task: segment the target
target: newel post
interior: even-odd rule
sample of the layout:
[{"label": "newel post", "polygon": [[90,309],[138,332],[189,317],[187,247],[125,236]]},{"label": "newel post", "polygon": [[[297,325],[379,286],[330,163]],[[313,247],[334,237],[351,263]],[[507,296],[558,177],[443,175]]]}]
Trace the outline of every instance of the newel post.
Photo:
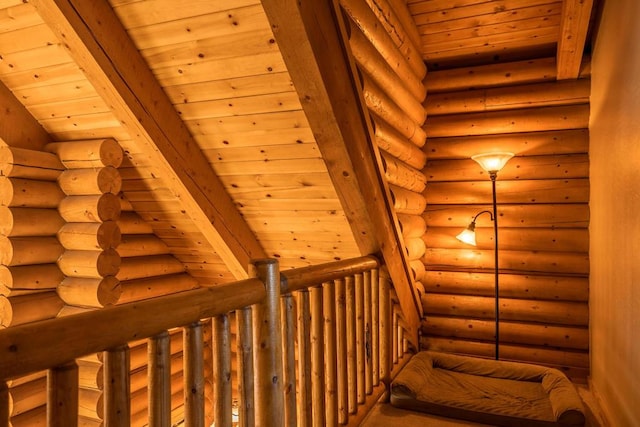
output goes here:
[{"label": "newel post", "polygon": [[266,290],[266,297],[262,302],[253,306],[253,337],[255,384],[255,402],[256,426],[284,426],[283,364],[282,359],[282,337],[280,299],[280,277],[278,260],[270,259],[253,260],[249,268],[249,276],[258,278],[264,282]]}]

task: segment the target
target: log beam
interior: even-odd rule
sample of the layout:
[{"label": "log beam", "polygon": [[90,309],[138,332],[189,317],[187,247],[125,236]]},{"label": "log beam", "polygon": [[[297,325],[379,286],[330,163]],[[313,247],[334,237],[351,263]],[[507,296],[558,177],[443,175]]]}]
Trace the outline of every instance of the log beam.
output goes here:
[{"label": "log beam", "polygon": [[364,100],[355,88],[361,83],[355,83],[355,62],[350,57],[345,43],[346,37],[343,23],[333,5],[328,2],[269,1],[262,2],[288,68],[301,99],[303,107],[311,125],[316,130],[316,138],[353,229],[354,235],[363,253],[374,253],[381,250],[389,268],[391,277],[398,293],[404,316],[410,328],[408,336],[411,342],[417,343],[417,327],[419,316],[419,302],[414,294],[407,260],[401,248],[402,242],[399,228],[394,224],[391,198],[379,168],[379,156],[371,140],[372,130],[365,112]]},{"label": "log beam", "polygon": [[590,19],[593,0],[563,0],[561,24],[557,50],[557,80],[578,78]]},{"label": "log beam", "polygon": [[246,266],[252,258],[264,257],[265,253],[239,212],[206,158],[176,112],[167,96],[125,30],[107,1],[58,0],[54,1],[37,0],[32,3],[45,21],[54,31],[86,74],[89,80],[108,104],[113,106],[114,113],[135,139],[136,144],[148,155],[158,174],[164,178],[172,192],[184,203],[184,207],[199,230],[216,251],[236,278],[247,278]]}]

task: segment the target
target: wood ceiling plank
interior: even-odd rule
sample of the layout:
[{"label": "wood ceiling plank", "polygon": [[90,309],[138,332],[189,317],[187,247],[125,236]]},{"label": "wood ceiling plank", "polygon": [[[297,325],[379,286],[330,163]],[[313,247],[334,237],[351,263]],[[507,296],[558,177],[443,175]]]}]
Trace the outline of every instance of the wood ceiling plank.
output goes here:
[{"label": "wood ceiling plank", "polygon": [[564,0],[563,4],[560,34],[557,51],[557,76],[558,80],[567,79],[575,79],[579,75],[590,18],[593,0]]},{"label": "wood ceiling plank", "polygon": [[288,72],[280,72],[228,79],[165,87],[164,89],[175,104],[190,102],[194,102],[236,98],[288,92],[296,92]]},{"label": "wood ceiling plank", "polygon": [[4,33],[0,33],[0,50],[3,56],[7,54],[24,50],[33,49],[57,43],[57,39],[45,24],[40,24]]},{"label": "wood ceiling plank", "polygon": [[280,53],[273,51],[254,55],[250,57],[234,57],[219,61],[205,61],[189,64],[177,67],[173,66],[153,69],[154,74],[163,86],[190,84],[201,82],[260,75],[267,73],[277,73],[286,72],[287,70]]},{"label": "wood ceiling plank", "polygon": [[206,118],[195,120],[184,120],[189,124],[195,135],[205,134],[228,133],[242,132],[248,129],[261,130],[268,130],[298,128],[307,125],[307,120],[303,110],[296,111],[274,112],[236,116],[231,116],[215,118]]},{"label": "wood ceiling plank", "polygon": [[[132,28],[151,25],[172,20],[181,20],[201,15],[230,10],[229,2],[224,0],[215,1],[207,0],[193,0],[189,2],[189,7],[176,7],[176,0],[153,0],[141,1],[119,0],[111,0],[110,2],[121,19],[126,28]],[[259,0],[233,0],[233,9],[260,4]]]},{"label": "wood ceiling plank", "polygon": [[457,42],[459,45],[466,46],[467,41],[471,39],[481,39],[501,34],[510,34],[514,32],[546,27],[559,27],[560,21],[559,6],[558,13],[507,22],[501,21],[493,24],[472,26],[458,30],[441,32],[423,36],[422,43],[424,46],[433,45],[450,42]]},{"label": "wood ceiling plank", "polygon": [[255,147],[263,145],[268,146],[297,144],[298,143],[310,143],[316,141],[311,129],[307,126],[285,129],[276,129],[254,130],[230,133],[218,132],[214,134],[198,135],[194,136],[203,149],[212,149],[228,147]]},{"label": "wood ceiling plank", "polygon": [[95,89],[85,80],[78,80],[54,85],[50,85],[46,87],[35,87],[20,89],[14,89],[13,92],[21,101],[27,107],[59,102],[69,99],[79,100],[96,96]]},{"label": "wood ceiling plank", "polygon": [[40,67],[35,69],[1,75],[2,81],[14,90],[37,88],[45,88],[48,86],[53,85],[86,79],[82,72],[75,63],[70,61],[63,64],[47,67]]},{"label": "wood ceiling plank", "polygon": [[162,44],[146,49],[141,52],[152,68],[157,68],[171,66],[178,66],[188,63],[227,59],[237,57],[251,56],[267,52],[278,52],[277,46],[269,28],[258,30],[214,37],[203,40],[199,39],[187,42],[166,45]]},{"label": "wood ceiling plank", "polygon": [[326,172],[327,168],[324,162],[321,158],[314,159],[303,159],[281,160],[280,159],[265,161],[231,162],[218,163],[213,166],[220,177],[236,175],[245,175],[249,174],[254,175],[278,173],[319,173]]},{"label": "wood ceiling plank", "polygon": [[312,128],[316,130],[316,139],[324,158],[359,247],[362,253],[375,253],[381,250],[398,294],[404,317],[409,327],[408,339],[417,345],[417,328],[419,320],[419,304],[414,295],[408,265],[404,255],[399,231],[393,222],[392,207],[389,202],[390,197],[381,176],[374,144],[369,140],[372,133],[364,115],[364,102],[354,83],[353,59],[349,57],[345,42],[344,25],[336,21],[336,5],[329,2],[298,2],[294,0],[264,0],[264,7]]},{"label": "wood ceiling plank", "polygon": [[501,13],[517,13],[517,10],[524,7],[529,7],[545,5],[545,7],[552,7],[553,3],[559,3],[563,0],[528,0],[526,3],[521,0],[496,0],[494,1],[440,11],[414,15],[415,21],[418,26],[456,20],[466,18],[486,16],[490,18]]},{"label": "wood ceiling plank", "polygon": [[296,93],[292,91],[289,92],[269,94],[230,99],[226,99],[198,102],[190,102],[175,105],[176,109],[184,120],[194,120],[208,118],[236,116],[259,114],[264,114],[274,112],[287,112],[295,110],[301,110],[300,102]]},{"label": "wood ceiling plank", "polygon": [[423,57],[428,61],[432,61],[436,59],[454,57],[467,55],[485,51],[524,48],[552,43],[557,40],[558,28],[557,24],[546,27],[537,27],[532,29],[518,30],[511,32],[494,34],[480,37],[462,40],[451,40],[447,42],[423,46]]},{"label": "wood ceiling plank", "polygon": [[423,38],[428,35],[452,31],[470,29],[480,26],[494,25],[498,23],[505,23],[542,17],[552,14],[561,14],[561,4],[557,3],[551,4],[546,4],[530,7],[524,7],[517,10],[517,14],[512,11],[495,12],[495,14],[476,16],[468,18],[459,19],[428,24],[419,26],[419,31]]},{"label": "wood ceiling plank", "polygon": [[299,159],[322,158],[316,143],[310,142],[301,142],[293,144],[272,145],[270,146],[266,145],[255,147],[223,147],[214,149],[204,150],[205,154],[210,161],[214,162],[226,162],[231,161],[235,162],[242,161],[253,161],[260,160],[265,161],[278,159],[282,160],[287,159]]},{"label": "wood ceiling plank", "polygon": [[[143,50],[158,45],[167,45],[227,36],[244,32],[251,32],[262,29],[268,29],[269,25],[259,4],[251,6],[217,12],[206,13],[202,15],[184,19],[176,20],[169,17],[168,21],[145,27],[132,28],[129,31],[139,49]],[[126,22],[126,15],[118,15]]]},{"label": "wood ceiling plank", "polygon": [[100,94],[113,108],[120,121],[136,138],[136,142],[145,152],[158,170],[160,176],[166,177],[168,184],[207,240],[220,256],[236,278],[248,277],[246,270],[250,259],[264,256],[264,252],[201,151],[184,125],[110,6],[106,1],[46,0],[37,0],[32,2],[40,14],[69,49],[72,56],[83,69]]},{"label": "wood ceiling plank", "polygon": [[0,33],[9,32],[36,25],[41,24],[42,20],[35,14],[33,14],[33,8],[28,4],[22,1],[22,4],[6,8],[0,10]]}]

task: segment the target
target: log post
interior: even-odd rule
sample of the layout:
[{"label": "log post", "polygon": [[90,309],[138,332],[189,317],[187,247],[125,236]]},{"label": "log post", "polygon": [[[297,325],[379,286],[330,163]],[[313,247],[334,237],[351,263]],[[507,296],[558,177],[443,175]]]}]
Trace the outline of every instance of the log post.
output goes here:
[{"label": "log post", "polygon": [[169,333],[166,331],[149,339],[148,346],[148,399],[149,425],[161,427],[171,427],[171,399],[170,338]]},{"label": "log post", "polygon": [[185,327],[183,335],[183,357],[184,363],[183,367],[184,379],[184,423],[185,427],[198,427],[205,426],[204,388],[205,390],[204,373],[204,343],[203,326],[201,322],[196,322]]},{"label": "log post", "polygon": [[78,368],[77,363],[73,362],[68,364],[50,369],[48,373],[47,396],[47,426],[52,427],[73,427],[78,425]]},{"label": "log post", "polygon": [[217,426],[232,427],[232,398],[231,375],[231,339],[229,318],[227,314],[218,316],[213,319],[213,331],[214,393],[215,398],[214,407],[214,419]]},{"label": "log post", "polygon": [[255,423],[254,375],[253,362],[253,354],[252,339],[253,335],[252,322],[252,312],[250,307],[236,310],[237,338],[237,346],[236,351],[238,362],[239,424],[240,427],[253,427]]},{"label": "log post", "polygon": [[254,305],[253,329],[254,333],[254,364],[256,376],[256,426],[281,426],[284,422],[283,372],[282,361],[280,314],[280,277],[277,260],[268,259],[254,261],[250,266],[250,276],[259,278],[265,283],[266,297],[262,303]]},{"label": "log post", "polygon": [[312,370],[311,325],[313,313],[311,312],[310,295],[308,289],[297,291],[296,297],[297,307],[297,333],[298,355],[298,402],[297,406],[299,410],[298,414],[297,425],[301,427],[312,427],[312,416],[314,400],[312,398],[312,384],[314,380],[312,376]]},{"label": "log post", "polygon": [[336,298],[335,282],[323,283],[323,306],[324,328],[324,351],[326,387],[325,399],[326,419],[326,425],[334,426],[338,425],[338,366],[337,359],[336,308],[335,304]]},{"label": "log post", "polygon": [[284,416],[285,419],[284,424],[286,426],[295,427],[297,422],[296,399],[295,356],[295,335],[294,312],[293,314],[294,305],[293,296],[289,293],[281,297],[282,331],[282,348],[284,353],[283,366],[284,403],[285,407]]},{"label": "log post", "polygon": [[114,427],[128,425],[131,416],[130,399],[130,354],[128,345],[125,345],[108,351],[104,352],[104,408],[104,419],[105,427]]},{"label": "log post", "polygon": [[312,427],[323,427],[325,423],[325,360],[324,356],[325,342],[323,330],[325,321],[323,315],[323,287],[315,287],[310,289],[311,303],[311,364],[312,368],[311,381],[311,397],[313,412]]}]

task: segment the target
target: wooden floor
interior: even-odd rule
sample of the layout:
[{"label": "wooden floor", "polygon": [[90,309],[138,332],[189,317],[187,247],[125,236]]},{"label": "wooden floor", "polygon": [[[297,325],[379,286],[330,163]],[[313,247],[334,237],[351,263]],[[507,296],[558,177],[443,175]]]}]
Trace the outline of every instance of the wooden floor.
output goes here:
[{"label": "wooden floor", "polygon": [[[400,409],[393,407],[387,403],[378,403],[363,422],[360,427],[388,427],[392,426],[413,427],[484,427],[488,425],[447,418]],[[585,405],[586,415],[586,422],[585,427],[603,427],[608,424],[604,421],[595,399],[591,392],[584,386],[578,386],[578,391]]]}]

